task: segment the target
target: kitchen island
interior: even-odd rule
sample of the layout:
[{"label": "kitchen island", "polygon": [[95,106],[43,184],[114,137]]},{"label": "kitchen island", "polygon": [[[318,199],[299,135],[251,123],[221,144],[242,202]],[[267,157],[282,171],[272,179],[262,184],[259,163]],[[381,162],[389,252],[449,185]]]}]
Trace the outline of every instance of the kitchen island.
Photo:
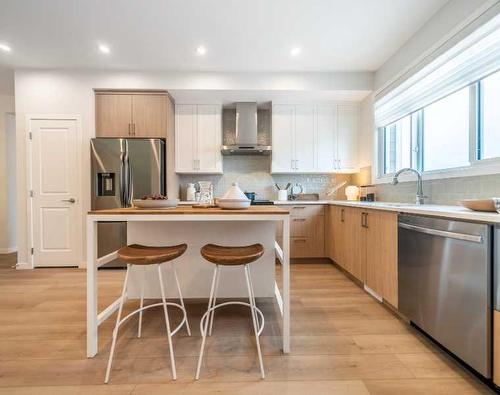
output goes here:
[{"label": "kitchen island", "polygon": [[[102,311],[98,313],[98,267],[116,259],[116,252],[97,258],[97,231],[99,222],[127,221],[127,244],[138,243],[146,245],[172,245],[182,243],[188,244],[188,252],[176,260],[182,289],[185,299],[208,299],[211,275],[213,267],[203,259],[199,253],[201,246],[207,243],[214,243],[222,245],[243,245],[255,243],[262,243],[266,252],[260,260],[251,265],[257,297],[275,297],[283,319],[282,329],[283,353],[290,353],[290,278],[289,255],[290,224],[288,211],[281,208],[270,206],[253,206],[244,210],[223,210],[219,208],[197,208],[181,206],[171,209],[149,209],[125,208],[90,211],[87,216],[87,356],[94,357],[98,349],[98,327],[118,309],[120,297]],[[225,298],[240,298],[246,296],[243,273],[234,268],[229,272],[223,272],[222,276],[229,276],[230,280],[222,282],[228,285],[220,290],[220,297]],[[157,279],[152,272],[146,273],[145,298],[159,298]],[[138,298],[137,273],[132,273],[130,286],[125,298]],[[276,256],[282,265],[282,288],[280,292],[274,276]],[[283,238],[282,249],[275,241],[276,225],[281,223],[283,228]],[[166,296],[174,296],[175,292]]]}]

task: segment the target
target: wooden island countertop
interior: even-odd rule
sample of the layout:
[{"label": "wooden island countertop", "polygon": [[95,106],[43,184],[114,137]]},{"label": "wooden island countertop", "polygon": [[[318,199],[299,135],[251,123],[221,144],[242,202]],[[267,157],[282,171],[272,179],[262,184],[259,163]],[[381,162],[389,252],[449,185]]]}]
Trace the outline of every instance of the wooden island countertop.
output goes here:
[{"label": "wooden island countertop", "polygon": [[289,211],[276,206],[252,206],[247,209],[238,209],[232,210],[226,209],[222,209],[218,207],[207,208],[187,206],[178,206],[174,208],[145,209],[134,207],[96,210],[89,211],[87,215],[243,215],[289,215]]}]

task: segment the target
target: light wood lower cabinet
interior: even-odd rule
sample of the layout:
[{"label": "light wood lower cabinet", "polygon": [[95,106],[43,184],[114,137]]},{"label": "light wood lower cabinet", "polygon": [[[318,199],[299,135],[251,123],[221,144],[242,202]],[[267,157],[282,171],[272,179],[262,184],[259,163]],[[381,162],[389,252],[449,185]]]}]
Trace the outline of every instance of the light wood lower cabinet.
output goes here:
[{"label": "light wood lower cabinet", "polygon": [[372,289],[394,307],[398,307],[398,259],[397,255],[398,245],[398,222],[397,213],[371,210],[365,212],[366,252],[366,283],[368,287]]},{"label": "light wood lower cabinet", "polygon": [[[314,258],[325,257],[325,207],[322,205],[302,205],[298,204],[289,206],[285,205],[279,206],[290,211],[290,258]],[[277,239],[280,244],[282,237],[282,230],[280,225],[277,230]]]},{"label": "light wood lower cabinet", "polygon": [[398,302],[397,275],[397,217],[396,213],[342,206],[330,206],[327,211],[326,242],[327,255],[340,266],[379,295],[390,304],[397,308]]}]

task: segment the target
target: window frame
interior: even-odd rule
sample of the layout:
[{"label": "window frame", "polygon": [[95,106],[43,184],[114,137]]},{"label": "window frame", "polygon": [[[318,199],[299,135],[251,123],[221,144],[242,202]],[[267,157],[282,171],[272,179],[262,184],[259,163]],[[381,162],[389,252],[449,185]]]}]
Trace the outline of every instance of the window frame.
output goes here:
[{"label": "window frame", "polygon": [[[424,179],[440,179],[470,176],[476,176],[500,173],[500,156],[492,158],[481,159],[482,137],[482,99],[481,84],[484,79],[493,74],[500,73],[500,69],[483,77],[479,80],[446,95],[426,105],[427,106],[445,98],[455,93],[464,88],[469,87],[469,164],[465,166],[438,169],[427,171],[423,171],[423,161],[424,157],[423,146],[424,131],[423,128],[423,111],[426,106],[418,109],[407,115],[412,115],[412,128],[411,132],[412,136],[412,167],[422,172]],[[385,127],[397,121],[396,120],[387,125],[377,128],[377,139],[378,143],[377,152],[378,157],[375,183],[387,183],[392,181],[394,173],[385,173]],[[402,174],[400,181],[414,181],[414,177],[410,174]],[[416,135],[414,141],[414,116],[416,119]],[[404,119],[404,116],[398,119]]]}]

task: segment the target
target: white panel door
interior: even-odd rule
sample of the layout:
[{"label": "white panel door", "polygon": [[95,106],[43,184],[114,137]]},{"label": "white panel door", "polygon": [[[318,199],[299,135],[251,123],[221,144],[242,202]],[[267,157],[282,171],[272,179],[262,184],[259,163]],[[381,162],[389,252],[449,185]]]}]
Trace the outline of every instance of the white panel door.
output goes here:
[{"label": "white panel door", "polygon": [[272,110],[272,166],[271,171],[274,173],[289,173],[294,171],[294,128],[295,130],[294,121],[295,107],[292,105],[273,105]]},{"label": "white panel door", "polygon": [[32,200],[33,258],[34,266],[79,266],[82,261],[82,213],[80,191],[80,185],[81,179],[79,170],[78,149],[79,140],[77,124],[77,120],[32,120],[30,123],[32,135],[32,184],[33,196]]},{"label": "white panel door", "polygon": [[295,171],[302,172],[315,172],[315,166],[314,159],[315,157],[315,144],[314,133],[315,129],[314,120],[314,106],[306,105],[299,105],[295,107]]},{"label": "white panel door", "polygon": [[357,157],[357,142],[359,119],[359,111],[358,106],[352,105],[339,105],[337,114],[338,118],[338,154],[339,166],[342,171],[354,171],[358,168]]},{"label": "white panel door", "polygon": [[185,172],[192,173],[197,167],[196,157],[197,143],[197,110],[196,105],[175,105],[175,171],[180,173]]},{"label": "white panel door", "polygon": [[221,135],[222,131],[221,118],[221,107],[218,105],[197,105],[198,114],[197,119],[197,132],[198,136],[197,147],[197,155],[198,165],[197,172],[204,173],[222,173]]},{"label": "white panel door", "polygon": [[336,161],[337,157],[337,132],[336,128],[337,116],[336,105],[321,105],[316,108],[316,160],[316,170],[319,172],[333,172],[337,166]]}]

